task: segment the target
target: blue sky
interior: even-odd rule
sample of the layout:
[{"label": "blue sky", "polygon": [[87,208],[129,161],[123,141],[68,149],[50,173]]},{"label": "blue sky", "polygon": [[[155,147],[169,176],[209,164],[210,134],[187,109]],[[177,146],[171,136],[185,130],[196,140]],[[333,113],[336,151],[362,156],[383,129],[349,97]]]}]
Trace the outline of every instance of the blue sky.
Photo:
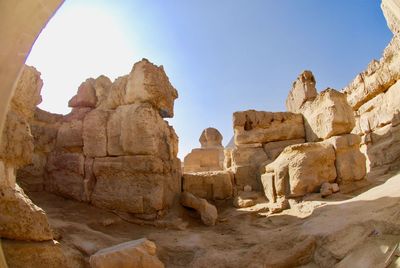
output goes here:
[{"label": "blue sky", "polygon": [[77,0],[67,0],[43,31],[33,48],[27,63],[38,68],[44,81],[42,109],[58,113],[68,113],[67,101],[75,94],[79,84],[87,78],[104,74],[112,79],[130,72],[133,63],[143,58],[164,66],[172,84],[176,87],[180,95],[175,104],[175,117],[169,121],[174,127],[180,139],[179,155],[181,159],[192,149],[200,146],[198,139],[203,129],[210,126],[219,129],[224,137],[223,144],[227,143],[233,134],[232,125],[232,113],[239,110],[252,109],[270,111],[285,111],[284,103],[293,81],[304,69],[311,69],[316,77],[318,90],[331,87],[339,90],[349,83],[374,58],[379,59],[384,48],[390,40],[392,35],[381,12],[379,0],[220,0],[133,0],[129,1]]}]

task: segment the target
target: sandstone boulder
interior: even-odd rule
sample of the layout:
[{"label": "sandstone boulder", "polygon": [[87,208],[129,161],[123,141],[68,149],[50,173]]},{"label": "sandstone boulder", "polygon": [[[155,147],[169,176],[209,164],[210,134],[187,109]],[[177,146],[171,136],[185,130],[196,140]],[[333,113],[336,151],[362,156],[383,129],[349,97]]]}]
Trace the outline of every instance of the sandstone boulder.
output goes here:
[{"label": "sandstone boulder", "polygon": [[233,113],[233,121],[235,137],[235,144],[238,145],[242,144],[261,143],[261,144],[276,141],[296,139],[301,139],[305,137],[303,119],[301,115],[288,112],[279,112],[275,113],[271,112],[264,112],[252,110]]},{"label": "sandstone boulder", "polygon": [[301,109],[305,120],[306,140],[310,142],[326,139],[336,135],[349,134],[355,126],[355,118],[352,109],[348,103],[344,94],[332,89],[327,89],[319,94],[314,101],[306,102]]},{"label": "sandstone boulder", "polygon": [[138,155],[134,156],[109,157],[101,158],[95,158],[93,166],[93,172],[96,178],[96,183],[91,198],[92,203],[97,206],[109,209],[132,213],[154,213],[167,207],[172,203],[173,199],[178,192],[181,184],[180,178],[180,174],[173,172],[177,170],[178,163],[174,166],[167,165],[159,158],[147,155]]},{"label": "sandstone boulder", "polygon": [[40,208],[33,204],[31,200],[26,196],[21,188],[16,184],[14,189],[7,186],[0,186],[0,237],[9,239],[20,240],[42,241],[54,239],[45,213],[41,208]]},{"label": "sandstone boulder", "polygon": [[361,153],[360,148],[360,144],[361,140],[360,136],[353,134],[346,134],[348,135],[336,136],[332,137],[324,142],[330,144],[334,147],[336,156],[335,163],[337,174],[337,182],[343,183],[360,180],[364,178],[366,174],[366,160],[365,156]]},{"label": "sandstone boulder", "polygon": [[131,72],[128,77],[125,91],[124,104],[141,103],[149,103],[158,110],[159,113],[163,118],[168,117],[173,117],[173,113],[174,101],[178,96],[176,89],[170,84],[169,79],[165,73],[163,66],[157,66],[145,59],[135,63]]},{"label": "sandstone boulder", "polygon": [[7,261],[8,267],[13,268],[23,268],[27,267],[44,268],[60,268],[58,267],[74,268],[70,261],[66,257],[60,244],[54,240],[43,242],[13,241],[15,240],[2,240],[2,244],[6,261]]},{"label": "sandstone boulder", "polygon": [[222,146],[222,140],[223,138],[221,134],[217,129],[213,128],[206,128],[202,133],[199,140],[201,144],[201,148],[221,148]]},{"label": "sandstone boulder", "polygon": [[32,118],[35,110],[36,106],[41,103],[42,99],[40,94],[43,83],[42,79],[40,77],[41,74],[33,67],[25,65],[19,78],[16,87],[13,97],[10,104],[10,109],[19,115],[19,116],[28,120]]},{"label": "sandstone boulder", "polygon": [[286,105],[287,111],[295,113],[299,113],[302,106],[305,102],[314,100],[317,96],[316,83],[314,76],[311,71],[306,70],[302,74],[301,73],[293,84],[292,88],[286,100]]},{"label": "sandstone boulder", "polygon": [[267,198],[271,201],[275,199],[270,195],[277,195],[274,197],[295,197],[302,196],[308,193],[317,192],[323,182],[334,182],[337,176],[335,166],[335,152],[333,146],[321,142],[319,143],[309,143],[294,145],[287,147],[274,162],[266,166],[266,173],[272,173],[263,177],[263,184]]},{"label": "sandstone boulder", "polygon": [[183,191],[191,193],[198,197],[203,198],[210,200],[217,199],[226,199],[232,197],[233,191],[233,176],[230,172],[224,171],[217,172],[209,172],[187,173],[183,174]]},{"label": "sandstone boulder", "polygon": [[200,215],[202,220],[204,224],[210,226],[215,225],[216,221],[218,217],[218,213],[216,207],[207,202],[208,201],[202,198],[199,198],[190,193],[184,191],[181,195],[181,199],[180,201],[183,206],[195,209]]},{"label": "sandstone boulder", "polygon": [[116,245],[111,247],[100,250],[90,257],[89,263],[92,268],[108,268],[115,267],[126,268],[130,267],[145,268],[163,268],[164,266],[162,262],[158,258],[156,254],[156,246],[154,242],[150,241],[145,238],[135,240]]},{"label": "sandstone boulder", "polygon": [[107,111],[96,109],[87,114],[83,122],[83,151],[85,156],[94,157],[102,157],[107,156],[107,123],[109,114]]},{"label": "sandstone boulder", "polygon": [[52,152],[48,157],[48,161],[46,167],[47,173],[46,180],[46,189],[54,193],[56,193],[66,197],[72,198],[80,201],[84,200],[84,189],[83,185],[84,175],[84,167],[85,159],[82,153],[78,153],[56,152]]}]

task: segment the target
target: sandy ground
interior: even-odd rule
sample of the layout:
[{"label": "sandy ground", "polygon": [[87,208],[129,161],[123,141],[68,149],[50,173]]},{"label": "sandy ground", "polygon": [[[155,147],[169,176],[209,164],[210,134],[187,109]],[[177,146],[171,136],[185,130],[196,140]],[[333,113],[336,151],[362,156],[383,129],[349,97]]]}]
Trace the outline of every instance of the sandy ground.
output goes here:
[{"label": "sandy ground", "polygon": [[[325,199],[321,199],[318,194],[311,195],[282,213],[271,215],[266,208],[268,204],[261,202],[253,207],[245,209],[237,209],[232,206],[232,200],[217,202],[219,219],[215,227],[204,226],[194,213],[181,208],[176,208],[157,226],[152,226],[142,222],[131,223],[132,219],[118,216],[113,213],[96,208],[87,204],[65,199],[48,193],[38,192],[29,194],[33,201],[46,211],[57,238],[77,266],[88,267],[88,258],[97,250],[127,241],[145,237],[155,242],[157,246],[157,254],[166,267],[295,267],[299,266],[308,267],[385,267],[385,262],[393,248],[400,240],[400,175],[394,175],[385,182],[386,177],[355,191],[348,190]],[[400,262],[395,255],[391,267],[400,267]]]}]

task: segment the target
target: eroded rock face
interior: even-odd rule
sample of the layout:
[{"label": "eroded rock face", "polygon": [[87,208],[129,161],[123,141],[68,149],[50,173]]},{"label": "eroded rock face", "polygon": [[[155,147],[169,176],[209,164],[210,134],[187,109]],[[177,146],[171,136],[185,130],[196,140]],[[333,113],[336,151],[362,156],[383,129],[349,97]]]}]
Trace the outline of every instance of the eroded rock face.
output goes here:
[{"label": "eroded rock face", "polygon": [[204,224],[210,226],[215,225],[216,221],[218,217],[218,213],[216,207],[207,202],[207,200],[202,198],[199,198],[190,193],[184,191],[181,195],[181,199],[180,201],[183,206],[195,209],[200,215],[202,220]]},{"label": "eroded rock face", "polygon": [[187,173],[183,174],[183,191],[191,193],[201,198],[204,198],[209,200],[220,199],[225,199],[229,198],[233,196],[233,174],[227,171],[219,171],[217,172],[209,172]]},{"label": "eroded rock face", "polygon": [[275,113],[271,112],[264,112],[252,110],[240,112],[235,112],[233,116],[233,123],[235,135],[235,144],[238,145],[242,144],[265,143],[276,141],[295,139],[300,139],[305,137],[303,119],[301,115],[288,112],[279,112]]},{"label": "eroded rock face", "polygon": [[319,191],[321,185],[325,182],[331,182],[335,181],[337,175],[335,165],[335,152],[333,146],[322,142],[317,143],[309,143],[294,145],[287,147],[274,162],[266,166],[266,174],[262,175],[262,182],[267,198],[272,201],[280,197],[298,197],[310,193]]},{"label": "eroded rock face", "polygon": [[300,109],[305,102],[314,100],[317,96],[316,83],[314,76],[311,71],[306,70],[301,73],[293,84],[292,88],[286,100],[286,105],[287,111],[295,113],[299,113],[301,109]]},{"label": "eroded rock face", "polygon": [[14,189],[7,186],[0,186],[0,237],[17,240],[45,241],[53,239],[52,232],[48,223],[46,214],[42,209],[33,204],[31,200],[26,196],[21,188],[16,184]]},{"label": "eroded rock face", "polygon": [[159,260],[156,254],[156,247],[155,243],[145,238],[135,240],[116,245],[111,247],[100,250],[90,257],[89,263],[92,268],[126,267],[150,268],[163,268],[164,264]]},{"label": "eroded rock face", "polygon": [[354,115],[350,106],[347,102],[346,97],[344,94],[332,89],[327,89],[319,94],[313,101],[306,102],[303,106],[301,110],[305,120],[306,140],[312,142],[329,138],[336,135],[349,134],[355,126],[355,120]]}]

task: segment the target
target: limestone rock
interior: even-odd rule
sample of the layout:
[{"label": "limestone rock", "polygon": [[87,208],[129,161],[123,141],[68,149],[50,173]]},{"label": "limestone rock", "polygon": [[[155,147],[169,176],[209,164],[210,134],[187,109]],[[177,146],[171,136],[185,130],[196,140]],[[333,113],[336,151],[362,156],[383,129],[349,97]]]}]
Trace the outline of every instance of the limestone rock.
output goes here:
[{"label": "limestone rock", "polygon": [[294,140],[287,140],[272,142],[267,143],[263,145],[264,150],[269,158],[273,160],[277,158],[279,155],[287,146],[297,144],[304,143],[305,141],[305,139],[296,139]]},{"label": "limestone rock", "polygon": [[9,109],[13,111],[19,115],[19,116],[28,120],[32,118],[35,110],[36,106],[41,103],[42,99],[40,94],[43,83],[42,79],[40,77],[41,74],[33,67],[25,65],[19,79],[15,90],[14,95],[11,101]]},{"label": "limestone rock", "polygon": [[352,109],[348,103],[344,94],[332,89],[327,89],[319,94],[314,101],[305,103],[301,110],[305,120],[306,140],[311,142],[329,138],[336,135],[347,134],[351,132],[355,125],[355,118]]},{"label": "limestone rock", "polygon": [[199,148],[197,149],[193,149],[189,154],[185,156],[184,161],[184,173],[194,172],[198,172],[213,171],[223,170],[224,152],[222,148]]},{"label": "limestone rock", "polygon": [[109,112],[99,109],[95,109],[87,114],[83,122],[83,151],[86,156],[93,157],[102,157],[107,156],[107,124]]},{"label": "limestone rock", "polygon": [[53,239],[53,236],[45,212],[40,208],[33,204],[31,200],[26,196],[21,188],[17,185],[15,185],[15,189],[7,186],[0,186],[0,237],[17,240],[21,240],[44,241]]},{"label": "limestone rock", "polygon": [[397,5],[395,0],[383,0],[381,5],[382,9],[383,12],[387,21],[388,26],[395,35],[400,35],[400,8],[397,1]]},{"label": "limestone rock", "polygon": [[34,149],[33,138],[31,134],[29,126],[26,120],[17,114],[10,110],[8,113],[3,131],[2,140],[0,144],[0,160],[10,163],[17,167],[20,167],[27,164],[31,163],[33,151]]},{"label": "limestone rock", "polygon": [[241,189],[247,185],[251,186],[253,190],[257,190],[261,189],[260,179],[259,178],[261,174],[259,170],[261,166],[265,166],[266,162],[270,161],[262,148],[236,148],[232,150],[232,170],[235,175],[235,182],[237,186]]},{"label": "limestone rock", "polygon": [[56,145],[58,148],[62,148],[66,150],[73,151],[80,151],[83,146],[83,137],[82,139],[83,131],[83,125],[82,121],[73,121],[69,122],[66,122],[62,124],[58,130]]},{"label": "limestone rock", "polygon": [[177,193],[180,188],[180,175],[173,172],[177,168],[166,165],[160,158],[152,156],[139,155],[135,156],[130,156],[95,158],[93,167],[93,171],[96,178],[96,183],[91,198],[93,204],[97,206],[120,211],[134,213],[152,213],[165,208],[171,204],[173,198]]},{"label": "limestone rock", "polygon": [[306,70],[298,76],[297,80],[293,82],[292,88],[286,100],[286,105],[287,111],[295,113],[299,113],[302,106],[306,101],[314,100],[317,96],[316,83],[315,79],[311,71]]},{"label": "limestone rock", "polygon": [[360,142],[361,140],[359,136],[354,134],[346,134],[348,135],[336,136],[332,137],[324,142],[331,144],[334,147],[336,156],[335,163],[337,174],[337,180],[342,183],[360,180],[364,178],[366,174],[366,158],[361,152],[359,148]]},{"label": "limestone rock", "polygon": [[202,198],[199,198],[190,193],[184,191],[181,195],[181,199],[180,201],[183,206],[195,209],[200,215],[202,220],[204,224],[210,226],[215,225],[216,221],[218,217],[218,213],[216,207],[207,202],[208,201]]},{"label": "limestone rock", "polygon": [[97,98],[97,102],[96,107],[104,107],[110,93],[110,89],[112,85],[112,84],[111,80],[107,77],[103,75],[102,75],[97,78],[93,80],[92,84]]},{"label": "limestone rock", "polygon": [[111,85],[109,91],[109,95],[108,93],[107,99],[100,104],[100,107],[104,107],[110,109],[115,109],[119,106],[126,104],[124,99],[125,95],[128,78],[128,74],[124,76],[118,77]]},{"label": "limestone rock", "polygon": [[252,187],[249,185],[244,186],[244,190],[243,188],[244,192],[251,192],[252,191]]},{"label": "limestone rock", "polygon": [[275,173],[273,172],[268,172],[261,175],[261,182],[263,186],[264,192],[265,195],[269,202],[274,203],[276,202],[276,198],[277,196],[275,188]]},{"label": "limestone rock", "polygon": [[63,115],[62,121],[65,122],[82,121],[84,118],[93,108],[89,107],[74,107],[76,108],[72,108],[71,112],[68,114],[64,116]]},{"label": "limestone rock", "polygon": [[63,252],[60,244],[54,240],[43,242],[13,241],[15,240],[2,240],[3,251],[9,268],[19,268],[31,267],[40,268],[56,268],[60,267],[73,268],[73,267],[69,265],[70,262],[66,257]]},{"label": "limestone rock", "polygon": [[[274,179],[272,187],[275,188],[271,191],[275,193],[277,197],[295,197],[302,196],[308,193],[317,192],[322,184],[325,182],[332,182],[336,179],[335,158],[335,152],[333,146],[321,142],[317,143],[308,143],[288,146],[274,162],[266,166],[266,173],[273,173],[273,177]],[[272,185],[264,185],[264,188],[270,189]],[[273,198],[266,196],[271,201]],[[269,176],[268,182],[270,183],[271,179]],[[269,190],[265,192],[272,192]],[[266,178],[263,182],[267,181]]]},{"label": "limestone rock", "polygon": [[320,192],[322,197],[326,197],[332,194],[333,192],[333,190],[331,184],[327,182],[326,182],[321,185],[321,187]]},{"label": "limestone rock", "polygon": [[213,128],[206,128],[202,133],[199,140],[201,144],[201,148],[213,148],[217,147],[218,148],[222,147],[222,140],[223,138],[221,134],[217,129]]},{"label": "limestone rock", "polygon": [[301,115],[288,112],[279,112],[275,113],[271,112],[264,112],[252,110],[233,113],[233,121],[235,137],[235,145],[255,143],[265,143],[275,141],[295,139],[301,139],[305,137],[303,119]]},{"label": "limestone rock", "polygon": [[163,268],[164,264],[159,260],[156,254],[156,247],[155,243],[144,238],[141,239],[135,240],[116,245],[111,247],[100,250],[90,257],[89,263],[92,268],[106,268],[117,267],[126,268],[130,267],[145,268]]},{"label": "limestone rock", "polygon": [[243,192],[239,192],[237,196],[236,195],[233,201],[233,205],[238,208],[244,208],[254,206],[258,197],[258,193],[249,191],[248,192],[244,191]]},{"label": "limestone rock", "polygon": [[198,197],[203,198],[210,200],[217,199],[226,199],[232,197],[233,191],[233,176],[230,172],[224,171],[218,172],[209,172],[187,173],[183,174],[183,191],[191,193]]},{"label": "limestone rock", "polygon": [[93,108],[96,107],[97,101],[96,91],[95,90],[92,84],[94,80],[95,79],[88,79],[79,86],[77,94],[69,101],[68,106],[71,107],[89,107]]},{"label": "limestone rock", "polygon": [[54,193],[56,193],[66,197],[72,198],[80,201],[84,200],[84,190],[83,186],[84,174],[84,164],[85,160],[84,156],[80,153],[54,152],[49,154],[46,169],[48,173],[47,178],[46,189]]}]

